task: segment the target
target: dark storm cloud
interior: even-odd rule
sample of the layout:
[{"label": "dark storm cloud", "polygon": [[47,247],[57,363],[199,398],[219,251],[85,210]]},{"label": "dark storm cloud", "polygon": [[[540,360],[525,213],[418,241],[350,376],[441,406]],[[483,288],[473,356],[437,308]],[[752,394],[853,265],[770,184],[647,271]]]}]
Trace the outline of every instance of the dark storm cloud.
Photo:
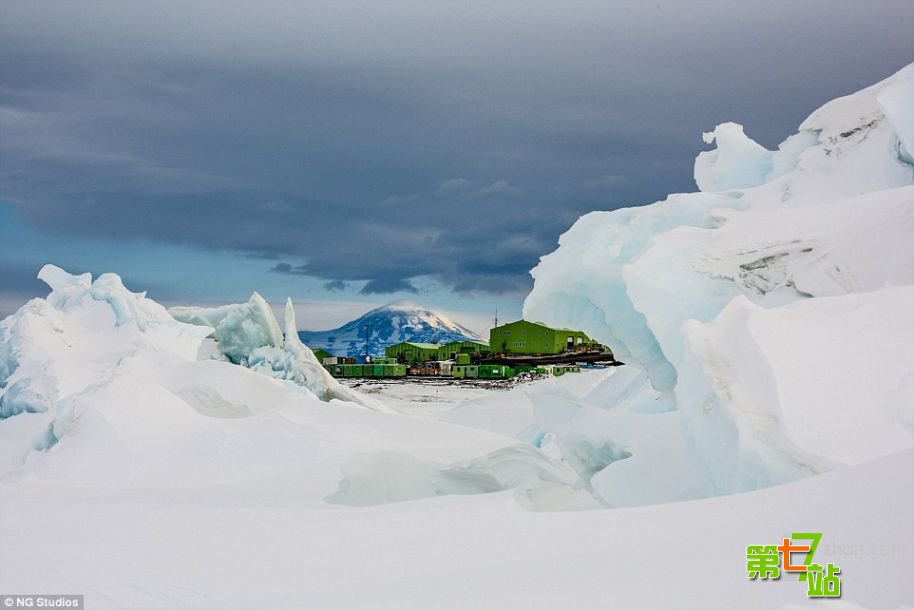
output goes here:
[{"label": "dark storm cloud", "polygon": [[820,103],[885,77],[914,58],[914,3],[904,0],[869,3],[823,0],[748,3],[714,2],[424,3],[229,4],[221,3],[6,3],[0,25],[0,199],[15,200],[32,226],[94,237],[142,238],[238,252],[264,260],[264,270],[324,278],[329,291],[364,281],[363,293],[416,291],[412,278],[431,275],[460,292],[511,292],[529,289],[528,269],[555,247],[557,236],[584,212],[653,201],[669,192],[693,190],[691,160],[701,147],[700,132],[728,119],[744,123],[750,135],[772,148]]},{"label": "dark storm cloud", "polygon": [[18,263],[11,263],[0,261],[0,285],[3,293],[10,295],[32,296],[38,294],[47,294],[48,286],[36,278],[41,266]]},{"label": "dark storm cloud", "polygon": [[299,266],[294,268],[291,264],[284,262],[279,262],[274,265],[270,270],[272,272],[295,275],[306,275],[306,272]]},{"label": "dark storm cloud", "polygon": [[50,291],[46,284],[37,279],[37,275],[40,265],[33,265],[21,263],[10,263],[0,259],[0,319],[13,313],[30,298],[38,296],[45,296]]},{"label": "dark storm cloud", "polygon": [[252,260],[278,260],[279,256],[277,253],[271,252],[250,252],[245,254],[245,258]]},{"label": "dark storm cloud", "polygon": [[[38,296],[46,296],[50,291],[49,286],[37,278],[38,274],[44,263],[7,262],[0,260],[0,319],[14,312],[28,299]],[[177,296],[165,286],[145,281],[143,285],[148,292],[162,298],[173,298]],[[128,275],[122,278],[125,285],[128,289],[141,284]],[[92,273],[93,277],[97,277],[102,271],[91,269],[70,269],[77,274],[87,272]]]},{"label": "dark storm cloud", "polygon": [[374,279],[365,284],[360,291],[361,294],[387,294],[399,292],[408,292],[417,294],[418,290],[412,283],[406,280],[391,278],[382,278],[380,279]]}]

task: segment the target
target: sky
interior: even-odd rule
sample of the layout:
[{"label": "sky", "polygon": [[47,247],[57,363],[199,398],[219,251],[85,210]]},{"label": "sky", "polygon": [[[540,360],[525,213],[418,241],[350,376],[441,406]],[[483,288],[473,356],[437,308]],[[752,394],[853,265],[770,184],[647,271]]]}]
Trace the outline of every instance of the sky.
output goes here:
[{"label": "sky", "polygon": [[739,121],[758,142],[773,149],[818,105],[887,77],[914,59],[914,1],[766,0],[483,2],[73,2],[0,2],[0,315],[9,314],[29,298],[48,292],[34,276],[46,261],[76,272],[117,272],[129,287],[168,304],[217,304],[246,300],[254,289],[276,304],[292,296],[305,329],[334,327],[379,304],[407,298],[435,308],[477,331],[485,331],[497,306],[500,319],[517,318],[532,283],[529,271],[581,214],[662,200],[667,193],[693,191],[692,162],[704,146],[700,134],[725,121]]}]

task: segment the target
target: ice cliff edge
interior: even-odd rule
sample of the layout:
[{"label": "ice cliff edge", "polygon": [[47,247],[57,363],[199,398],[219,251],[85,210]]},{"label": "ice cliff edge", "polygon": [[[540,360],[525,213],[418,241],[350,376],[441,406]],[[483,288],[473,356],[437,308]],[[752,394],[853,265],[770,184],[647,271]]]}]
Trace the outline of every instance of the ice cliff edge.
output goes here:
[{"label": "ice cliff edge", "polygon": [[[773,152],[752,141],[737,123],[724,123],[703,137],[717,148],[697,155],[694,178],[702,192],[674,195],[652,205],[586,214],[561,237],[558,250],[543,257],[532,273],[536,283],[524,306],[524,318],[580,329],[611,346],[619,358],[644,372],[645,396],[673,402],[685,450],[674,458],[694,461],[708,481],[710,493],[726,493],[780,483],[911,447],[914,427],[914,259],[914,63],[880,83],[822,106]],[[612,472],[622,472],[624,460],[610,465],[599,476],[606,496],[616,496]],[[658,450],[643,439],[630,460]],[[612,413],[619,402],[603,402],[596,406]],[[606,442],[619,445],[612,430],[606,429]]]}]

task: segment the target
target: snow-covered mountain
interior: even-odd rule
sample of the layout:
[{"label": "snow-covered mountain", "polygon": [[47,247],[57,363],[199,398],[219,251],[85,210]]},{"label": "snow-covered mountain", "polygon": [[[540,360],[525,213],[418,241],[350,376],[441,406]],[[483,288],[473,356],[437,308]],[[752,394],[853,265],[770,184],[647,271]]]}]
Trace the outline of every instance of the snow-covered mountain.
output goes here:
[{"label": "snow-covered mountain", "polygon": [[383,354],[385,347],[404,341],[431,343],[444,343],[457,340],[481,340],[480,335],[434,311],[412,302],[399,301],[374,309],[336,329],[321,331],[300,331],[299,335],[304,343],[313,349],[323,349],[333,354],[352,356],[364,354],[366,347],[366,331],[368,336],[368,353],[372,355]]}]

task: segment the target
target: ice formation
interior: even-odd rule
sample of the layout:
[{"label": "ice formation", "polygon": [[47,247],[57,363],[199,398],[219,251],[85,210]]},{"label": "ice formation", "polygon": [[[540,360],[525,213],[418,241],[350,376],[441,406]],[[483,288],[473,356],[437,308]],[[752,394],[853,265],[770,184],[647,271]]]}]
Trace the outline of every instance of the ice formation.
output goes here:
[{"label": "ice formation", "polygon": [[[303,403],[334,400],[389,410],[376,402],[336,383],[297,338],[292,304],[287,307],[287,329],[291,329],[290,340],[284,341],[270,309],[257,296],[246,305],[221,308],[207,318],[216,328],[217,344],[249,365],[252,371],[223,360],[199,360],[214,328],[177,321],[162,305],[126,289],[116,274],[102,274],[94,282],[89,274],[72,275],[53,265],[44,266],[38,276],[52,288],[46,299],[33,299],[0,325],[0,474],[20,468],[35,451],[43,451],[57,444],[77,421],[91,429],[93,420],[101,425],[98,445],[126,443],[117,431],[145,425],[159,427],[192,423],[194,412],[226,418],[248,417],[270,409],[272,401]],[[132,420],[124,414],[141,406],[149,410]],[[206,312],[200,312],[194,320],[202,320]]]},{"label": "ice formation", "polygon": [[[698,155],[694,178],[702,192],[676,195],[649,206],[586,214],[560,239],[560,246],[534,269],[535,286],[525,303],[524,318],[580,329],[612,346],[620,358],[643,373],[641,393],[670,402],[674,411],[626,413],[632,402],[613,395],[613,386],[633,381],[622,374],[607,379],[604,398],[540,415],[540,427],[550,429],[571,463],[580,458],[582,435],[594,446],[629,452],[631,457],[610,460],[590,478],[596,494],[607,503],[630,502],[623,489],[632,482],[622,471],[633,470],[642,479],[637,494],[645,501],[754,489],[882,456],[914,445],[914,358],[909,348],[914,337],[914,241],[914,68],[913,64],[884,81],[852,95],[832,101],[813,113],[776,151],[768,151],[748,138],[740,125],[725,123],[704,137],[718,149]],[[672,494],[660,471],[673,465],[689,464],[688,485]]]},{"label": "ice formation", "polygon": [[466,462],[441,464],[419,460],[405,454],[394,452],[380,452],[344,465],[342,469],[343,476],[335,493],[327,498],[331,502],[355,506],[365,506],[447,495],[468,495],[513,490],[516,497],[529,508],[544,508],[538,500],[554,495],[556,489],[570,488],[575,482],[574,472],[564,464],[527,445],[522,444],[502,448]]},{"label": "ice formation", "polygon": [[391,410],[380,403],[340,385],[319,363],[311,350],[302,343],[298,335],[293,303],[288,298],[285,309],[285,336],[281,330],[272,310],[263,298],[255,291],[247,303],[226,305],[214,308],[190,307],[173,307],[167,311],[178,321],[211,328],[211,335],[219,351],[232,362],[269,376],[294,382],[307,388],[323,401],[337,399],[353,402],[381,410]]},{"label": "ice formation", "polygon": [[[336,399],[354,402],[380,410],[394,411],[381,403],[340,385],[318,361],[313,352],[301,342],[298,333],[293,304],[290,298],[285,305],[285,337],[281,346],[267,345],[259,346],[243,357],[243,363],[254,371],[285,380],[292,381],[309,389],[319,398],[326,401]],[[272,312],[268,307],[265,312],[272,318]]]},{"label": "ice formation", "polygon": [[701,190],[707,192],[716,192],[739,188],[751,187],[764,183],[773,170],[773,153],[746,136],[742,125],[730,122],[718,125],[713,132],[703,133],[703,141],[708,144],[716,144],[716,150],[701,152],[695,160],[695,180]]},{"label": "ice formation", "polygon": [[218,344],[220,350],[228,359],[237,364],[242,362],[256,349],[262,347],[282,347],[284,341],[282,332],[268,304],[258,293],[254,292],[247,303],[227,305],[215,308],[189,307],[173,307],[168,312],[178,321],[212,328],[214,337]]},{"label": "ice formation", "polygon": [[708,496],[709,489],[701,470],[685,449],[681,432],[681,415],[671,400],[650,387],[641,368],[631,366],[613,370],[610,376],[582,396],[573,396],[566,392],[548,391],[531,394],[536,422],[525,435],[537,430],[542,435],[533,442],[547,453],[557,454],[577,472],[577,485],[591,492],[604,505],[613,507],[652,504]]}]

